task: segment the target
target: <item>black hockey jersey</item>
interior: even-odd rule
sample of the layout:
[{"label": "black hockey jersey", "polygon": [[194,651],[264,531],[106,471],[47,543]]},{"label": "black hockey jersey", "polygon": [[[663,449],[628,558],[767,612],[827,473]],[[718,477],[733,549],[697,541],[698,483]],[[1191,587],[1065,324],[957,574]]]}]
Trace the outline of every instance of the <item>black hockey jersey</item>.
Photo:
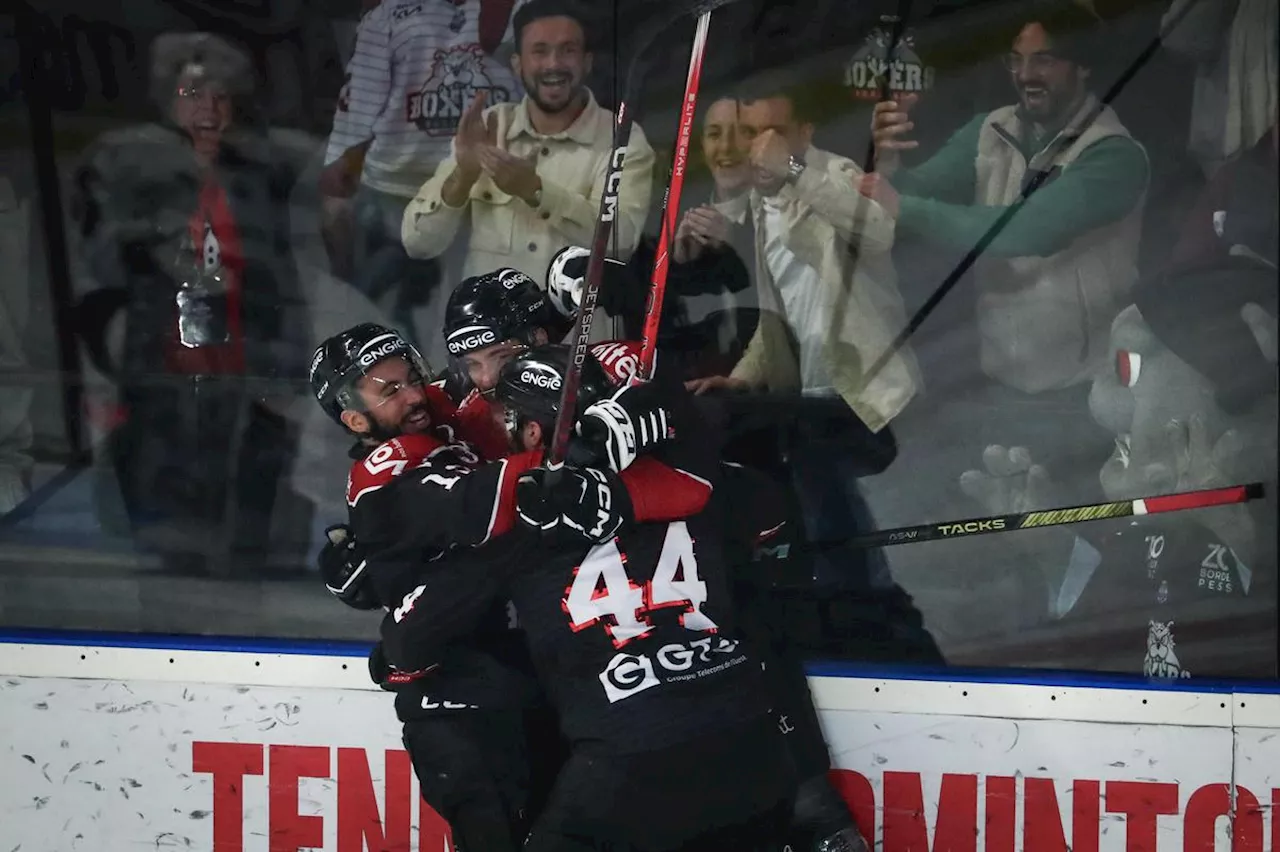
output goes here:
[{"label": "black hockey jersey", "polygon": [[[738,722],[764,717],[770,705],[758,657],[745,647],[731,595],[725,535],[752,540],[769,530],[747,512],[730,518],[723,493],[715,493],[706,510],[685,520],[627,526],[610,542],[587,549],[556,549],[522,527],[476,550],[456,550],[423,574],[423,580],[383,622],[383,642],[392,661],[404,668],[419,667],[497,598],[512,600],[527,638],[539,678],[558,712],[564,732],[573,741],[601,741],[620,754],[675,745]],[[719,481],[718,464],[702,465],[708,483]]]}]

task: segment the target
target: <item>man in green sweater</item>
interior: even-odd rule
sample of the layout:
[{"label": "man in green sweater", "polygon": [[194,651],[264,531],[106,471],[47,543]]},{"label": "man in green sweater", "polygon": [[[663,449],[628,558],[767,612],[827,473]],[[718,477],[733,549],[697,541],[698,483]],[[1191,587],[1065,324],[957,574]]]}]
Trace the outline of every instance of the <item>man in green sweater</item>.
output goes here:
[{"label": "man in green sweater", "polygon": [[956,132],[937,154],[914,169],[898,171],[900,151],[914,148],[910,111],[916,95],[877,104],[872,125],[877,171],[862,178],[860,189],[889,212],[902,235],[913,234],[960,255],[974,248],[1043,171],[1048,176],[995,236],[975,264],[976,315],[981,367],[997,429],[1036,448],[1060,456],[1063,441],[1082,451],[1086,440],[1076,427],[1089,422],[1087,401],[1090,376],[1106,361],[1110,322],[1126,304],[1138,277],[1137,262],[1142,212],[1149,171],[1146,154],[1109,107],[1102,107],[1089,88],[1091,71],[1086,49],[1095,20],[1072,3],[1025,19],[1005,59],[1019,102],[978,116]]}]

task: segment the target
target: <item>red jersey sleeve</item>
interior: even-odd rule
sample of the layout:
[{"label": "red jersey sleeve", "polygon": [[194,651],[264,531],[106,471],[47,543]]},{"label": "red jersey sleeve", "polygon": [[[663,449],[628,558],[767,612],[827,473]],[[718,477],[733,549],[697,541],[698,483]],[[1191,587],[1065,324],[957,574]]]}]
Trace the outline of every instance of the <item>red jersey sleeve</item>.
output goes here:
[{"label": "red jersey sleeve", "polygon": [[389,485],[406,470],[418,466],[434,452],[444,445],[439,439],[427,434],[401,435],[381,444],[363,459],[353,464],[348,476],[347,503],[354,508],[361,497]]},{"label": "red jersey sleeve", "polygon": [[499,459],[511,453],[504,427],[494,412],[493,406],[478,391],[472,391],[458,407],[454,421],[458,437],[475,447],[482,457],[487,460]]}]

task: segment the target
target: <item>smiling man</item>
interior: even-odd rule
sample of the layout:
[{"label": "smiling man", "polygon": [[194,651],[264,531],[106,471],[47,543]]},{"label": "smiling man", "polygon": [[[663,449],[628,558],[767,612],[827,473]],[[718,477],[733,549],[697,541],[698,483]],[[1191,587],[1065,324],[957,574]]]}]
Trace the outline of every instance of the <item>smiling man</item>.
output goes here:
[{"label": "smiling man", "polygon": [[[1102,36],[1100,22],[1074,3],[1031,4],[1018,24],[1004,61],[1017,102],[973,118],[927,161],[909,170],[897,171],[899,152],[919,145],[911,139],[913,95],[875,105],[873,129],[878,171],[861,179],[861,191],[878,201],[896,221],[896,234],[918,238],[957,260],[980,244],[1011,206],[1026,201],[999,229],[973,267],[979,366],[987,381],[979,383],[981,421],[956,429],[964,434],[1009,435],[1010,424],[1017,424],[1017,442],[1033,448],[1037,458],[1057,453],[1052,466],[1065,470],[1091,471],[1106,457],[1111,441],[1089,418],[1087,401],[1090,377],[1107,363],[1110,322],[1127,303],[1138,276],[1138,250],[1149,169],[1146,154],[1110,107],[1103,106],[1091,91],[1093,42]],[[1084,476],[1072,498],[1092,499],[1097,485]]]},{"label": "smiling man", "polygon": [[[518,9],[512,22],[516,47],[511,66],[528,94],[519,102],[487,105],[483,92],[468,105],[455,135],[452,153],[407,207],[402,225],[403,244],[411,257],[437,257],[447,250],[465,220],[472,226],[461,277],[472,277],[496,268],[513,267],[541,282],[555,253],[567,244],[590,245],[609,168],[615,116],[598,104],[585,82],[593,63],[586,19],[578,6],[564,0],[532,0]],[[628,257],[638,242],[649,207],[654,156],[641,128],[634,124],[622,170],[615,234],[618,253]]]}]

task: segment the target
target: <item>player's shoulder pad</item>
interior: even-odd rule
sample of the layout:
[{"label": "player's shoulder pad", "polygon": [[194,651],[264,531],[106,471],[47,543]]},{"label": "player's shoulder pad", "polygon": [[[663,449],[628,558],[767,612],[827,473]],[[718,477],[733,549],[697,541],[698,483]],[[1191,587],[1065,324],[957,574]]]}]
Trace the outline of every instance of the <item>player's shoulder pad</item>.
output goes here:
[{"label": "player's shoulder pad", "polygon": [[363,459],[354,463],[349,471],[347,497],[348,505],[353,508],[360,498],[387,485],[406,470],[419,466],[433,453],[445,445],[439,438],[427,434],[401,435],[381,444]]},{"label": "player's shoulder pad", "polygon": [[602,342],[592,345],[591,352],[604,369],[605,373],[615,385],[627,384],[640,368],[642,345],[637,341],[614,340]]}]

